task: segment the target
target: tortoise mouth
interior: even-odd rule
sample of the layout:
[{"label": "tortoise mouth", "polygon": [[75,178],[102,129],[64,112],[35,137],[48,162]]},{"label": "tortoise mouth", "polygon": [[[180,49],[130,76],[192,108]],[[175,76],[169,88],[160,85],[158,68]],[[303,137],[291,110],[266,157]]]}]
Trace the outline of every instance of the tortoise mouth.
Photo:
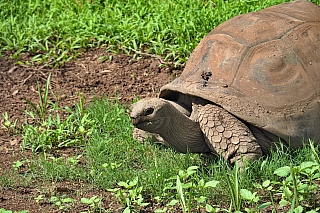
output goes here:
[{"label": "tortoise mouth", "polygon": [[134,126],[140,129],[151,132],[157,132],[157,130],[162,128],[164,122],[163,122],[165,118],[160,118],[155,120],[141,121],[137,120],[139,119],[132,118],[131,120]]}]

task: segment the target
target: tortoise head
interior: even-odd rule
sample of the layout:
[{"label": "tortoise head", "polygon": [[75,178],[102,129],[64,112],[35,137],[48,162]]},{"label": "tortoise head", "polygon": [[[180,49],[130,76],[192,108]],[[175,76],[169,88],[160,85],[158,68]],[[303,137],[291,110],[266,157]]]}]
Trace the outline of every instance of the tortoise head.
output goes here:
[{"label": "tortoise head", "polygon": [[134,126],[140,129],[150,132],[155,133],[159,133],[166,123],[167,118],[169,113],[167,113],[170,107],[171,108],[172,107],[168,102],[162,99],[156,98],[145,98],[140,100],[136,103],[132,105],[131,114],[130,113],[131,120]]}]

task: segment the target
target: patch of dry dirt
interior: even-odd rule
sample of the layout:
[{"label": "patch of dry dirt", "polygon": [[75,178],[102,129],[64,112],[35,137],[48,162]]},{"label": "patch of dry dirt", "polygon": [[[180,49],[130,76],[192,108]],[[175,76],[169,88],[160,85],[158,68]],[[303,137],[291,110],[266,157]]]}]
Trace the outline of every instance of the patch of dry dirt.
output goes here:
[{"label": "patch of dry dirt", "polygon": [[[110,53],[106,53],[103,49],[92,49],[64,65],[57,68],[52,68],[41,66],[31,66],[17,65],[16,60],[10,59],[8,55],[0,59],[0,126],[3,124],[2,113],[7,112],[12,122],[15,119],[24,120],[23,112],[27,105],[26,98],[34,102],[38,102],[37,81],[43,86],[50,72],[52,74],[50,88],[51,96],[51,100],[59,100],[59,106],[71,106],[79,100],[79,94],[83,92],[87,101],[91,100],[95,94],[98,96],[105,94],[110,97],[119,98],[121,102],[129,104],[136,96],[141,97],[155,97],[161,86],[171,81],[182,72],[183,67],[171,65],[160,66],[159,59],[143,56],[138,60],[124,54],[114,55],[112,61],[109,60],[101,61],[99,57],[104,56],[109,59]],[[31,212],[59,212],[58,208],[50,203],[42,202],[36,202],[34,198],[40,195],[39,185],[21,186],[17,183],[17,187],[13,189],[6,189],[0,186],[0,208],[16,211],[28,209]],[[47,183],[45,187],[57,194],[64,193],[68,196],[79,200],[82,197],[91,197],[95,195],[103,197],[102,203],[104,208],[116,210],[119,206],[111,195],[106,191],[88,189],[85,183]],[[21,140],[12,137],[0,127],[0,176],[6,176],[12,169],[12,163],[18,160],[30,156],[29,151],[23,152],[19,149]],[[79,203],[74,207],[66,212],[77,212],[86,211],[87,207]],[[31,56],[27,54],[23,56],[24,60],[28,60]],[[60,186],[64,186],[67,191],[63,192]]]}]

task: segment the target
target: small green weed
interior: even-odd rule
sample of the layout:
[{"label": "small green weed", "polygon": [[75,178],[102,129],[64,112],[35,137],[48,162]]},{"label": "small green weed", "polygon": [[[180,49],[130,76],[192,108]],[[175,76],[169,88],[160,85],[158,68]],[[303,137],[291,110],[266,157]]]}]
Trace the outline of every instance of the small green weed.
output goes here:
[{"label": "small green weed", "polygon": [[37,203],[39,203],[45,199],[43,195],[39,195],[38,197],[34,198]]},{"label": "small green weed", "polygon": [[125,182],[122,181],[117,183],[119,187],[111,189],[108,189],[108,191],[112,192],[117,198],[119,202],[120,203],[121,203],[124,209],[123,213],[129,213],[134,209],[138,209],[145,206],[149,205],[149,203],[143,203],[144,199],[141,193],[142,193],[143,187],[141,186],[137,186],[138,182],[138,177],[137,177],[132,180],[128,180]]},{"label": "small green weed", "polygon": [[12,166],[14,169],[14,170],[18,170],[20,168],[26,163],[30,163],[30,160],[26,159],[27,160],[21,160],[23,161],[18,160],[14,162]]},{"label": "small green weed", "polygon": [[280,182],[273,181],[272,183],[275,185],[280,186],[279,191],[281,194],[281,199],[280,203],[279,203],[281,207],[285,206],[290,205],[290,212],[301,212],[305,211],[303,207],[311,207],[316,208],[317,203],[316,196],[317,198],[317,193],[320,189],[319,185],[316,181],[320,179],[320,169],[319,158],[318,154],[315,150],[313,143],[310,140],[310,147],[313,152],[312,154],[314,161],[309,161],[303,162],[297,166],[293,166],[293,165],[281,167],[274,171],[274,175],[275,174],[284,179]]},{"label": "small green weed", "polygon": [[90,135],[94,127],[94,122],[88,119],[88,114],[81,118],[77,112],[71,114],[62,122],[58,113],[55,118],[50,114],[45,122],[45,124],[40,126],[36,126],[32,124],[25,123],[23,126],[23,140],[22,147],[25,148],[29,147],[35,152],[40,151],[40,150],[44,152],[51,149],[55,147],[61,147],[82,146],[85,144],[86,140]]},{"label": "small green weed", "polygon": [[32,117],[36,119],[37,122],[41,123],[39,124],[44,124],[46,120],[47,116],[48,100],[49,86],[50,82],[51,72],[47,78],[44,91],[41,88],[41,86],[39,82],[37,80],[37,85],[39,97],[38,105],[34,104],[34,103],[27,99],[26,100],[26,101],[32,108],[36,116],[34,116]]},{"label": "small green weed", "polygon": [[[47,201],[54,205],[64,212],[69,210],[73,208],[73,206],[77,204],[78,201],[72,198],[68,197],[65,196],[67,195],[55,196],[51,196],[50,198],[46,198],[42,195],[37,196],[35,199],[37,203],[43,202],[47,202]],[[81,198],[81,203],[86,205],[89,207],[89,211],[86,213],[97,212],[106,212],[102,207],[102,198],[98,198],[97,196],[94,196],[90,198],[84,198],[86,197]]]},{"label": "small green weed", "polygon": [[[88,212],[88,213],[93,212],[102,212],[103,210],[101,200],[103,199],[101,198],[96,197],[98,196],[94,196],[90,198],[81,198],[81,203],[88,205],[90,209]],[[83,212],[82,212],[80,213],[85,213]]]},{"label": "small green weed", "polygon": [[[168,191],[175,191],[176,195],[175,198],[170,201],[164,209],[160,210],[159,208],[156,212],[165,212],[169,209],[167,208],[178,204],[179,202],[182,208],[183,212],[192,212],[193,208],[197,209],[199,211],[201,207],[205,206],[207,210],[211,210],[208,212],[215,212],[219,210],[219,208],[215,208],[210,205],[206,203],[207,199],[204,195],[204,190],[208,188],[215,188],[219,182],[214,180],[206,182],[202,179],[200,179],[197,173],[198,166],[190,166],[186,171],[180,170],[178,175],[172,177],[167,180],[167,186],[163,189],[164,193],[164,197],[168,197]],[[175,183],[172,181],[176,181]]]},{"label": "small green weed", "polygon": [[32,108],[32,111],[25,111],[26,115],[37,122],[33,123],[26,122],[22,127],[23,140],[22,147],[25,148],[30,147],[35,152],[42,150],[45,154],[45,151],[57,147],[84,146],[86,140],[91,134],[95,125],[94,121],[89,119],[90,114],[84,112],[84,95],[81,96],[79,102],[75,106],[75,111],[68,107],[60,110],[58,106],[54,106],[55,111],[62,111],[62,114],[69,114],[65,119],[61,119],[59,114],[54,115],[48,112],[49,104],[48,96],[50,79],[50,74],[47,79],[44,92],[42,91],[39,83],[36,84],[38,85],[39,101],[38,106],[29,100],[26,100]]},{"label": "small green weed", "polygon": [[7,132],[11,132],[16,133],[18,132],[17,126],[17,122],[18,120],[16,119],[12,122],[10,121],[9,116],[7,112],[4,112],[3,115],[3,119],[4,121],[2,125],[1,124],[1,128],[4,128]]},{"label": "small green weed", "polygon": [[66,197],[67,196],[64,195],[60,196],[52,196],[50,199],[50,203],[51,203],[55,205],[60,209],[58,210],[64,210],[72,208],[73,204],[74,206],[75,201],[74,199]]},{"label": "small green weed", "polygon": [[296,166],[291,163],[290,166],[284,166],[277,168],[273,173],[279,177],[280,177],[280,181],[272,180],[266,180],[261,184],[254,183],[255,188],[267,192],[270,200],[269,202],[262,202],[262,197],[257,195],[257,192],[253,192],[247,189],[241,189],[239,193],[242,203],[237,211],[240,212],[244,208],[245,212],[261,212],[261,210],[270,206],[271,204],[273,207],[273,212],[277,212],[277,206],[274,201],[275,196],[280,196],[281,200],[278,204],[279,208],[289,207],[289,212],[296,213],[308,212],[309,213],[318,212],[320,208],[317,203],[317,195],[320,187],[318,183],[320,179],[320,168],[318,152],[311,141],[309,143],[312,154],[313,161],[305,161]]},{"label": "small green weed", "polygon": [[250,213],[261,212],[261,210],[270,206],[271,202],[267,202],[257,205],[260,200],[260,196],[257,196],[257,192],[253,192],[253,194],[250,190],[246,189],[241,189],[240,191],[240,195],[243,200],[248,202],[249,207],[245,207],[245,212]]}]

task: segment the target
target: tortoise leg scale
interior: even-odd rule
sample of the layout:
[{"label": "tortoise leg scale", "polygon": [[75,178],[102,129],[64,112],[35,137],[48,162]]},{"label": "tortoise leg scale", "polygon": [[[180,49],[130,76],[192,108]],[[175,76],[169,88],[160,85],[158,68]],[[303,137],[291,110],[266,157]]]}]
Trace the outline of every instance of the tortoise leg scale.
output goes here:
[{"label": "tortoise leg scale", "polygon": [[237,161],[241,162],[243,158],[247,160],[253,160],[259,158],[263,155],[261,148],[256,139],[250,130],[245,124],[222,108],[212,104],[208,104],[198,109],[198,120],[200,127],[204,134],[206,142],[210,148],[227,160],[232,164]]}]

